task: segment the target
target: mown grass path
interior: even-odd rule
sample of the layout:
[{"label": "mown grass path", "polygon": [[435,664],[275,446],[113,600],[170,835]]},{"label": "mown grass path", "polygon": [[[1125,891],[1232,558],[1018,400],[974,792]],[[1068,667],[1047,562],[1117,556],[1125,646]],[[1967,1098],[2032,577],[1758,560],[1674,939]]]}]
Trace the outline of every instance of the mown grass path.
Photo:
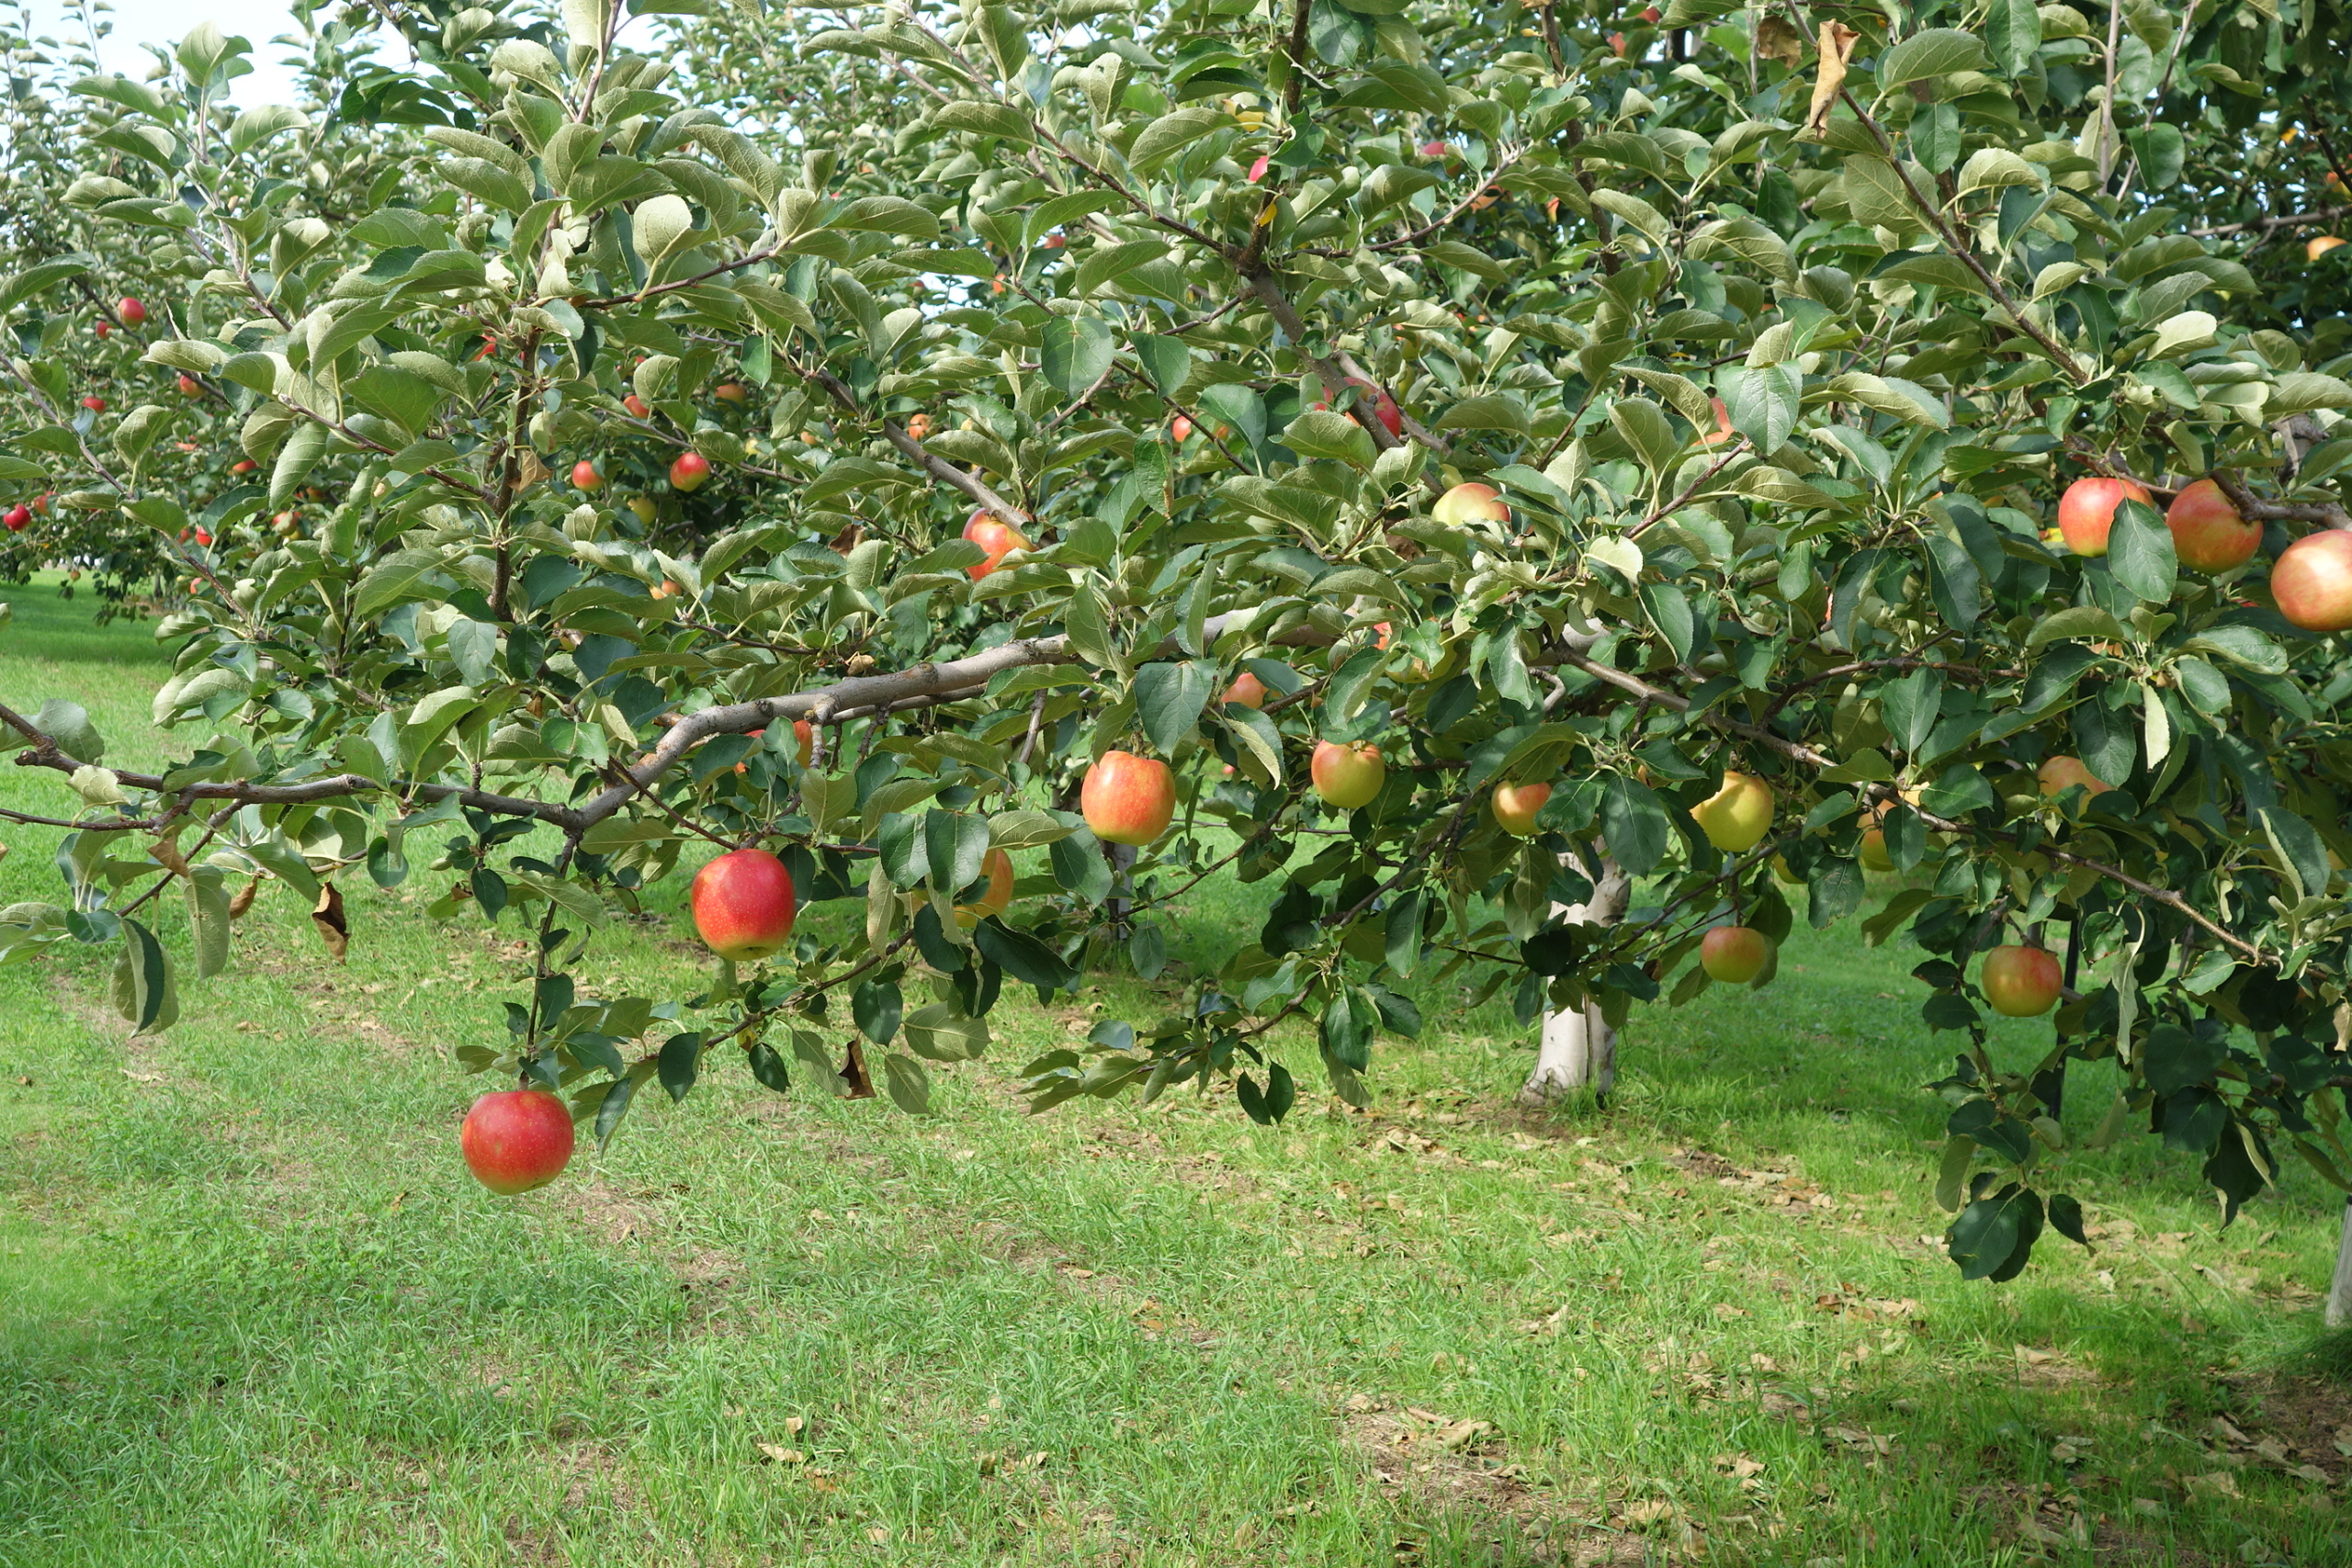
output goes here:
[{"label": "mown grass path", "polygon": [[[457,1069],[454,1046],[498,1035],[524,952],[512,931],[427,921],[413,886],[390,895],[353,877],[349,964],[327,963],[296,899],[273,886],[241,928],[233,970],[183,990],[183,1021],[161,1038],[131,1040],[104,1006],[107,953],[85,951],[0,969],[0,1564],[1223,1564],[2128,1562],[2345,1563],[2352,1409],[2313,1350],[2336,1207],[2301,1170],[2228,1231],[2185,1172],[2132,1145],[2068,1173],[2102,1233],[2094,1255],[2052,1238],[2022,1281],[1965,1286],[1928,1242],[1943,1225],[1927,1184],[1942,1056],[1917,1023],[1909,957],[1862,946],[1853,924],[1792,942],[1776,987],[1636,1015],[1619,1101],[1535,1118],[1510,1108],[1531,1043],[1502,1010],[1424,993],[1425,1039],[1381,1044],[1371,1115],[1309,1094],[1283,1129],[1253,1129],[1223,1095],[1021,1113],[1007,1075],[1102,1010],[1008,999],[988,1066],[939,1074],[938,1115],[769,1091],[722,1069],[676,1109],[643,1102],[610,1148],[538,1195],[496,1200],[465,1177],[454,1131],[480,1081]],[[167,666],[142,626],[103,628],[38,584],[0,635],[0,701],[70,696],[92,709],[119,761],[151,761],[201,739],[154,732],[146,700]],[[704,967],[669,889],[660,918],[598,939],[587,972],[684,995]],[[1253,927],[1264,887],[1201,888],[1186,941],[1218,949]],[[54,833],[10,829],[0,902],[55,896]],[[0,800],[69,807],[61,779],[6,767]],[[2104,1068],[2077,1070],[2077,1132],[2105,1111]],[[1152,989],[1114,982],[1089,1001],[1148,1015]]]}]

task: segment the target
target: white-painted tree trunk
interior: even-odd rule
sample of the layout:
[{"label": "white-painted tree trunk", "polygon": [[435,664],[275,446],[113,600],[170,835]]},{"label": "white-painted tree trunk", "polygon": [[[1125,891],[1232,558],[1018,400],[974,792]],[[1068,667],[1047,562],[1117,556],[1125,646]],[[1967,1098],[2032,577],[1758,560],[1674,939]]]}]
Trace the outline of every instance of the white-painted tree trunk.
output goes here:
[{"label": "white-painted tree trunk", "polygon": [[[1605,1021],[1597,1003],[1577,1011],[1544,1013],[1538,1059],[1519,1094],[1522,1104],[1541,1105],[1587,1090],[1604,1095],[1614,1088],[1617,1033]],[[1555,907],[1566,922],[1603,928],[1613,926],[1625,913],[1631,891],[1630,877],[1606,855],[1599,858],[1600,875],[1590,897],[1583,905]]]},{"label": "white-painted tree trunk", "polygon": [[2326,1325],[2332,1328],[2352,1325],[2352,1198],[2348,1196],[2340,1234],[2339,1251],[2325,1304],[2324,1318]]}]

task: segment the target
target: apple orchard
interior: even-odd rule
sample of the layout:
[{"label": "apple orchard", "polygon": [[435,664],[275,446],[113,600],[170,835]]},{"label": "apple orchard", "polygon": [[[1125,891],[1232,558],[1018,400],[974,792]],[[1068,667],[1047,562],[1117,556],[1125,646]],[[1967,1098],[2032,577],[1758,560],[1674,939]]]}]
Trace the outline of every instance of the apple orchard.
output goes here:
[{"label": "apple orchard", "polygon": [[[1263,923],[1168,1015],[1115,1021],[1020,1069],[1033,1106],[1230,1082],[1243,1113],[1279,1122],[1308,1083],[1361,1105],[1428,1004],[1503,996],[1543,1043],[1529,1093],[1608,1089],[1627,1020],[1721,986],[1776,985],[1776,948],[1799,919],[1916,949],[1920,1015],[1951,1045],[1939,1192],[1965,1274],[2011,1278],[2047,1228],[2082,1239],[2063,1167],[2133,1136],[2195,1162],[2232,1213],[2295,1159],[2346,1186],[2345,1112],[2352,542],[2338,480],[2352,455],[2337,143],[2303,106],[2341,101],[2348,28],[2341,9],[1926,4],[1905,12],[1725,4],[1066,3],[728,14],[667,4],[675,48],[599,0],[565,0],[558,26],[525,13],[411,5],[310,14],[305,107],[232,106],[247,44],[199,28],[144,82],[57,65],[9,105],[6,568],[71,564],[115,610],[157,597],[176,667],[153,705],[181,758],[158,775],[108,767],[106,738],[64,697],[0,722],[85,803],[62,828],[59,894],[0,912],[9,961],[85,942],[114,953],[113,1002],[142,1032],[199,1007],[254,889],[284,883],[334,946],[369,939],[342,887],[423,887],[434,916],[527,932],[537,973],[463,1056],[493,1087],[465,1122],[464,1157],[495,1191],[533,1188],[648,1099],[718,1071],[926,1110],[931,1076],[986,1052],[998,998],[1165,967],[1171,907],[1211,874],[1253,889]],[[709,983],[690,998],[592,993],[576,976],[602,925],[687,872]],[[2052,1020],[2038,1055],[1995,1053],[1988,1015]]]}]

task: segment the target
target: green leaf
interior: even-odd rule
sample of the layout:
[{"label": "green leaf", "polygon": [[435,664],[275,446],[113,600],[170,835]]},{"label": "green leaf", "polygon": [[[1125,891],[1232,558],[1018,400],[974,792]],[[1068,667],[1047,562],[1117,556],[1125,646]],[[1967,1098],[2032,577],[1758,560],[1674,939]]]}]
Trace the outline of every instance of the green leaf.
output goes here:
[{"label": "green leaf", "polygon": [[926,874],[935,888],[952,897],[980,878],[990,840],[989,826],[982,818],[949,810],[933,809],[923,818]]},{"label": "green leaf", "polygon": [[979,1058],[991,1042],[986,1020],[968,1016],[945,1003],[933,1003],[906,1015],[901,1026],[906,1044],[917,1055],[929,1060],[945,1063]]},{"label": "green leaf", "polygon": [[1760,453],[1769,455],[1786,443],[1795,427],[1803,396],[1803,373],[1794,364],[1781,364],[1760,368],[1731,366],[1717,373],[1717,386],[1734,429],[1749,439]]},{"label": "green leaf", "polygon": [[892,1101],[904,1112],[912,1115],[927,1114],[931,1109],[931,1081],[926,1069],[914,1058],[897,1052],[886,1054],[884,1064],[886,1089]]},{"label": "green leaf", "polygon": [[1196,106],[1177,109],[1146,125],[1128,147],[1126,161],[1130,168],[1148,177],[1189,144],[1234,121],[1222,110]]},{"label": "green leaf", "polygon": [[1627,773],[1607,773],[1602,782],[1600,814],[1602,830],[1611,856],[1634,875],[1645,875],[1663,860],[1670,837],[1670,823],[1662,800],[1652,790]]},{"label": "green leaf", "polygon": [[383,559],[360,581],[355,594],[352,613],[356,619],[368,619],[405,600],[435,596],[435,591],[424,580],[443,568],[444,560],[439,551],[406,547]]},{"label": "green leaf", "polygon": [[1292,1077],[1281,1063],[1270,1063],[1267,1066],[1267,1083],[1262,1092],[1248,1073],[1238,1076],[1235,1086],[1236,1102],[1251,1120],[1261,1125],[1272,1125],[1280,1122],[1295,1103],[1296,1090]]},{"label": "green leaf", "polygon": [[2281,807],[2268,807],[2258,811],[2259,821],[2282,869],[2295,884],[2299,898],[2315,897],[2324,893],[2328,886],[2330,870],[2327,847],[2315,829],[2299,815]]},{"label": "green leaf", "polygon": [[231,950],[231,897],[227,889],[225,873],[215,865],[192,866],[187,882],[190,929],[198,978],[209,978],[228,967]]},{"label": "green leaf", "polygon": [[664,1043],[659,1055],[657,1067],[659,1080],[674,1102],[683,1100],[697,1081],[701,1056],[705,1047],[704,1036],[698,1032],[688,1032],[671,1036]]},{"label": "green leaf", "polygon": [[1470,397],[1455,403],[1438,420],[1435,428],[1442,430],[1496,430],[1524,436],[1529,429],[1527,414],[1520,403],[1509,396],[1491,394]]},{"label": "green leaf", "polygon": [[2034,65],[2042,39],[2041,20],[2033,0],[1992,0],[1984,21],[1985,39],[1993,63],[2001,74],[2014,78],[2026,75]]},{"label": "green leaf", "polygon": [[2152,504],[2127,499],[2115,509],[2109,541],[2109,566],[2116,581],[2146,604],[2162,604],[2170,601],[2174,592],[2178,567],[2172,535],[2162,515]]},{"label": "green leaf", "polygon": [[1973,33],[1952,28],[1928,28],[1914,35],[1882,53],[1876,64],[1877,87],[1882,95],[1910,83],[1965,71],[1981,71],[1991,63],[1983,42]]},{"label": "green leaf", "polygon": [[2026,647],[2029,651],[2063,640],[2085,638],[2120,640],[2128,635],[2120,625],[2108,611],[2092,605],[2076,605],[2051,613],[2037,622],[2027,637]]},{"label": "green leaf", "polygon": [[748,1053],[748,1065],[756,1081],[777,1093],[788,1093],[790,1086],[789,1070],[782,1056],[764,1039],[754,1043]]},{"label": "green leaf", "polygon": [[1031,932],[1005,925],[1001,919],[991,916],[973,927],[974,944],[983,956],[995,963],[1018,980],[1049,990],[1076,985],[1080,975]]},{"label": "green leaf", "polygon": [[1194,731],[1201,714],[1216,686],[1216,671],[1215,664],[1202,660],[1153,662],[1140,667],[1136,672],[1135,688],[1137,716],[1147,735],[1159,750],[1172,755]]},{"label": "green leaf", "polygon": [[1112,367],[1118,342],[1110,324],[1093,317],[1056,317],[1041,327],[1040,367],[1047,381],[1068,397],[1080,397]]}]

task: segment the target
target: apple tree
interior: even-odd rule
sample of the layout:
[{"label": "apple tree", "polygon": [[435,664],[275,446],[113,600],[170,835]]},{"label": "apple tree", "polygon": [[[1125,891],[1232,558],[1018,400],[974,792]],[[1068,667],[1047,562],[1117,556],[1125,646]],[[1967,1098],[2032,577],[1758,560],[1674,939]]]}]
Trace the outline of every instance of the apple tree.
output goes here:
[{"label": "apple tree", "polygon": [[[308,108],[232,110],[218,91],[244,46],[199,28],[153,83],[91,76],[55,107],[78,249],[18,257],[0,292],[17,332],[1,484],[57,496],[49,527],[141,531],[193,587],[160,631],[180,652],[154,708],[188,753],[161,775],[116,770],[70,701],[0,720],[85,802],[62,828],[65,893],[0,915],[6,956],[109,947],[117,1003],[141,1030],[165,1027],[227,958],[237,888],[280,880],[315,904],[332,942],[367,940],[344,886],[423,885],[436,918],[513,922],[536,941],[537,975],[469,1065],[568,1101],[601,1140],[654,1083],[675,1098],[736,1055],[760,1081],[926,1104],[931,1072],[980,1054],[1006,985],[1053,994],[1111,964],[1160,974],[1175,901],[1226,871],[1262,891],[1262,925],[1167,1017],[1109,1021],[1022,1074],[1035,1106],[1230,1080],[1246,1114],[1279,1122],[1309,1076],[1364,1103],[1378,1038],[1421,1027],[1420,998],[1501,996],[1598,1066],[1633,1007],[1773,980],[1773,950],[1799,919],[1916,946],[1925,1021],[1953,1043],[1939,1191],[1964,1273],[2013,1277],[2046,1229],[2082,1237],[2064,1162],[2139,1129],[2199,1164],[2232,1213],[2296,1157],[2345,1186],[2346,750],[2344,374],[2340,257],[2279,269],[2317,165],[2276,124],[2338,78],[2342,14],[1926,4],[1904,12],[1675,1],[1655,23],[1610,7],[1337,1],[883,6],[637,23],[602,0],[568,0],[560,15],[391,4],[326,24]],[[576,965],[600,924],[705,853],[775,855],[793,899],[694,896],[714,976],[690,999],[591,993]],[[92,421],[72,409],[78,339],[48,328],[137,266],[153,317]],[[2079,1138],[2051,1113],[2066,1061],[2104,1062],[2097,1132]],[[1985,1017],[2056,1008],[2056,1041],[2039,1060],[1996,1054]],[[258,467],[190,481],[170,467],[178,441]],[[798,902],[842,906],[823,935],[776,930]],[[378,17],[405,35],[400,70],[366,52]]]}]

